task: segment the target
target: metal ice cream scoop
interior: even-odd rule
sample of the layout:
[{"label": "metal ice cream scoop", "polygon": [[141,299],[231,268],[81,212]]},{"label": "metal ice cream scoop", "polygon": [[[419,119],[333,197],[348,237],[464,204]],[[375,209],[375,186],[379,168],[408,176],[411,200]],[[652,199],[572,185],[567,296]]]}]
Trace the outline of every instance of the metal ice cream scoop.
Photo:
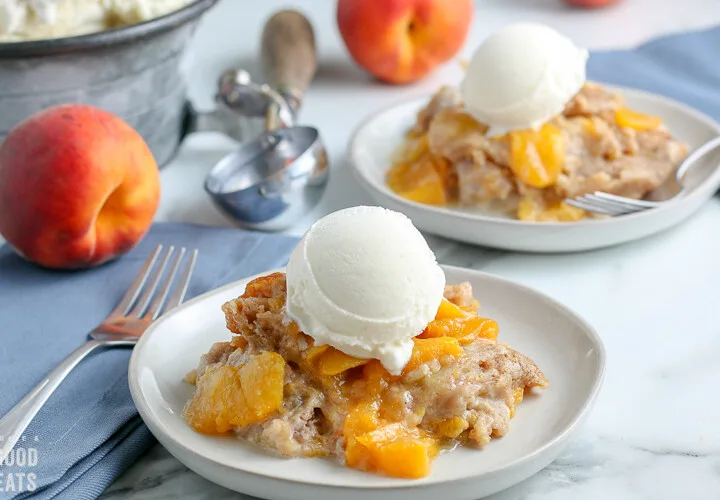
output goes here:
[{"label": "metal ice cream scoop", "polygon": [[313,31],[307,19],[296,11],[280,11],[268,20],[262,36],[261,53],[267,84],[254,83],[247,72],[240,70],[228,71],[221,77],[217,99],[223,103],[215,112],[196,116],[196,120],[216,120],[212,123],[196,123],[193,128],[207,130],[220,130],[232,137],[242,137],[241,133],[232,129],[235,120],[225,120],[223,113],[237,113],[250,117],[265,117],[265,130],[259,137],[243,143],[238,150],[228,155],[210,170],[205,180],[205,188],[218,208],[243,227],[262,230],[280,230],[286,228],[315,206],[323,193],[328,178],[328,163],[326,151],[315,128],[294,125],[305,90],[314,76],[317,64]]}]

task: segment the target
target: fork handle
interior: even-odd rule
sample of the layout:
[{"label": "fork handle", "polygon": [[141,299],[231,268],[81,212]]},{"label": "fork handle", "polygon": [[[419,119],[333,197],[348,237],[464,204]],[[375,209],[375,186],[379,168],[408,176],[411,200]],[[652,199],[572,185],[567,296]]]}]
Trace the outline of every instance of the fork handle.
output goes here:
[{"label": "fork handle", "polygon": [[106,343],[100,341],[92,340],[87,342],[73,352],[60,364],[54,369],[0,420],[0,437],[4,439],[0,440],[0,463],[5,459],[42,407],[71,371],[89,354],[97,348]]}]

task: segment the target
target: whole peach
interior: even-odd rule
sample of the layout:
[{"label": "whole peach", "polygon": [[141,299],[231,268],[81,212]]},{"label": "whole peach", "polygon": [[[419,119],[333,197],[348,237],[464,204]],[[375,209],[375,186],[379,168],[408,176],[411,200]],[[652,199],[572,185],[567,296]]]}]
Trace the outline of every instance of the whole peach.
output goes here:
[{"label": "whole peach", "polygon": [[573,6],[581,7],[586,8],[597,8],[606,7],[619,2],[621,0],[563,0],[567,3]]},{"label": "whole peach", "polygon": [[28,260],[49,268],[81,268],[97,265],[110,260],[128,251],[142,239],[150,227],[159,202],[160,188],[158,167],[145,141],[131,126],[111,113],[90,106],[70,104],[49,108],[25,120],[12,130],[0,147],[0,233],[17,252]]},{"label": "whole peach", "polygon": [[363,68],[380,79],[390,83],[403,84],[419,80],[441,64],[449,60],[459,51],[466,39],[473,17],[473,0],[339,0],[337,6],[337,22],[342,39],[354,60]]}]

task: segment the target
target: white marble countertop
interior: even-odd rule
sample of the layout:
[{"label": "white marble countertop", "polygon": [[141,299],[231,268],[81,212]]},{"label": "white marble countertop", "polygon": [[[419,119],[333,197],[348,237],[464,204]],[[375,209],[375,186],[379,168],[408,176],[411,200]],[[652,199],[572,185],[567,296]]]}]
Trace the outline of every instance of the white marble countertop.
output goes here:
[{"label": "white marble countertop", "polygon": [[[607,378],[600,398],[585,427],[557,461],[531,479],[491,498],[498,500],[696,500],[720,499],[720,404],[715,397],[720,370],[720,329],[714,309],[720,301],[720,201],[716,197],[691,220],[664,234],[613,249],[570,255],[525,255],[471,247],[434,237],[427,237],[442,263],[478,268],[520,281],[554,296],[579,312],[602,333],[608,352]],[[334,1],[309,0],[289,2],[224,0],[203,21],[194,40],[191,97],[200,106],[210,106],[217,76],[224,68],[237,65],[253,69],[262,22],[276,9],[293,5],[305,11],[315,25],[321,69],[306,98],[301,121],[318,127],[329,150],[332,177],[324,198],[315,212],[288,231],[300,235],[313,219],[342,207],[372,202],[354,182],[344,161],[344,150],[353,128],[367,112],[406,97],[430,92],[442,83],[458,81],[460,67],[451,63],[420,84],[399,88],[373,82],[350,63],[334,23]],[[474,29],[462,55],[467,55],[477,42],[499,26],[522,19],[548,23],[591,49],[630,46],[657,35],[720,23],[720,0],[625,0],[620,6],[602,11],[567,10],[556,0],[478,0]],[[230,149],[228,142],[207,133],[188,138],[178,158],[162,171],[163,197],[157,219],[229,225],[212,206],[202,190],[202,178],[215,161]],[[110,488],[102,498],[144,500],[175,499],[234,499],[247,498],[212,484],[185,468],[158,445]]]}]

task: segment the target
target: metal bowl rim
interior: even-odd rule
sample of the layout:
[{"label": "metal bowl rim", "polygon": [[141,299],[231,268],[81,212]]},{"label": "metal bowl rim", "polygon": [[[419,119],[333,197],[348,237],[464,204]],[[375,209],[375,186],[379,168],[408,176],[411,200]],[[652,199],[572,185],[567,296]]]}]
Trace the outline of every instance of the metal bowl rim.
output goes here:
[{"label": "metal bowl rim", "polygon": [[160,33],[182,25],[200,16],[217,3],[220,0],[197,0],[180,9],[159,17],[131,25],[92,33],[66,37],[47,39],[0,43],[0,58],[18,58],[30,56],[43,56],[69,53],[130,42]]},{"label": "metal bowl rim", "polygon": [[[301,154],[299,154],[289,167],[285,167],[278,171],[259,180],[259,181],[244,188],[230,191],[219,191],[211,189],[209,185],[211,179],[215,178],[218,171],[222,169],[233,155],[236,155],[245,144],[241,144],[239,148],[229,153],[219,160],[208,172],[204,180],[204,189],[211,195],[221,197],[234,195],[261,186],[269,181],[279,178],[288,174],[288,172],[292,173],[296,166],[302,163],[302,159],[306,158],[311,153],[314,148],[313,146],[319,143],[324,150],[324,146],[320,140],[319,131],[313,127],[305,126],[291,127],[298,128],[310,129],[315,133],[315,138]],[[304,172],[305,175],[311,176],[314,172]],[[260,136],[251,140],[256,142]]]}]

